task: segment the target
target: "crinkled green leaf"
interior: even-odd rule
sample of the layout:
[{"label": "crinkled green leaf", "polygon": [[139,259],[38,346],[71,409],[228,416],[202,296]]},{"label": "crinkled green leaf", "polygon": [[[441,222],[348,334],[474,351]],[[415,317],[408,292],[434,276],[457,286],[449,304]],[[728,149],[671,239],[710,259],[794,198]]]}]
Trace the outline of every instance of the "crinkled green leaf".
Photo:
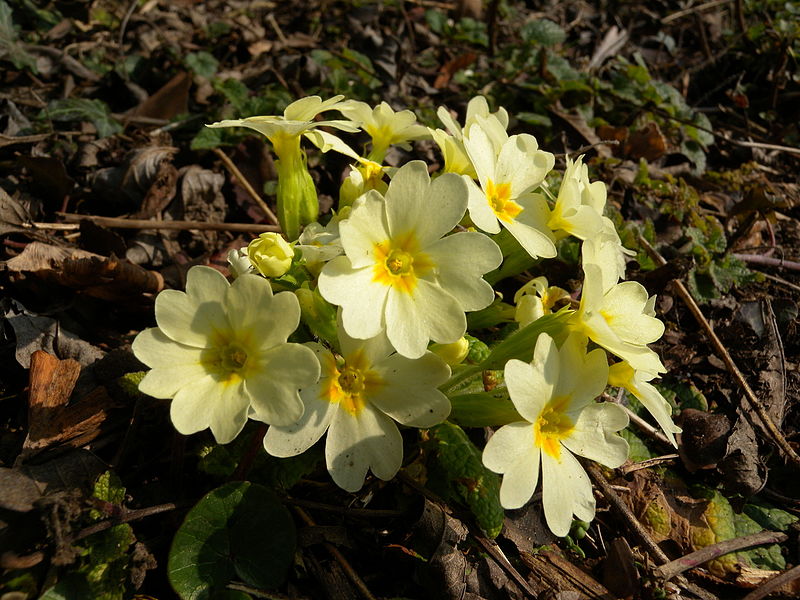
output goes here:
[{"label": "crinkled green leaf", "polygon": [[122,127],[111,115],[107,105],[99,99],[67,98],[51,101],[43,112],[43,116],[54,121],[89,121],[94,125],[100,137],[107,137],[122,131]]},{"label": "crinkled green leaf", "polygon": [[217,71],[219,63],[213,55],[205,51],[194,52],[187,54],[184,60],[187,66],[198,75],[209,79],[214,76]]},{"label": "crinkled green leaf", "polygon": [[226,143],[225,140],[225,130],[220,128],[212,128],[204,127],[195,135],[190,144],[190,148],[193,150],[207,150],[216,148]]},{"label": "crinkled green leaf", "polygon": [[523,40],[529,43],[534,43],[549,47],[563,42],[566,38],[566,32],[556,23],[547,19],[539,19],[541,20],[532,21],[524,25],[520,32]]},{"label": "crinkled green leaf", "polygon": [[481,461],[481,452],[471,441],[460,427],[448,421],[431,429],[431,437],[435,444],[433,454],[436,464],[433,471],[442,470],[443,477],[430,477],[429,483],[446,486],[443,494],[465,503],[475,516],[478,523],[490,538],[494,538],[500,533],[503,524],[504,512],[499,500],[500,477],[486,468]]},{"label": "crinkled green leaf", "polygon": [[0,0],[0,59],[5,59],[12,63],[16,69],[29,68],[33,73],[38,73],[36,65],[36,59],[24,49],[20,41],[12,19],[12,11],[10,7],[4,0]]},{"label": "crinkled green leaf", "polygon": [[654,452],[647,446],[645,441],[631,428],[625,428],[619,432],[620,436],[628,442],[629,448],[628,458],[633,462],[638,462],[650,459],[660,455],[656,452]]},{"label": "crinkled green leaf", "polygon": [[257,588],[274,588],[282,583],[293,558],[296,540],[294,524],[288,512],[274,493],[264,486],[247,482],[230,482],[205,495],[189,512],[174,538],[168,561],[168,577],[174,589],[183,600],[216,598],[230,581],[237,579]]}]

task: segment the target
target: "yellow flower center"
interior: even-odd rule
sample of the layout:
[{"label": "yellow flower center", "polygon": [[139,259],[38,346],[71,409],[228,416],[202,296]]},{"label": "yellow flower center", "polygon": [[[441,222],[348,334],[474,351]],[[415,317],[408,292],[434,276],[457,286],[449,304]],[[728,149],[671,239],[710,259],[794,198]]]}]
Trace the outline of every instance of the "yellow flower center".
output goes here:
[{"label": "yellow flower center", "polygon": [[433,270],[434,265],[429,256],[419,250],[419,244],[413,232],[397,236],[393,239],[383,241],[374,245],[374,256],[373,281],[378,282],[409,294],[415,290],[419,277]]},{"label": "yellow flower center", "polygon": [[509,183],[495,184],[491,179],[488,180],[485,192],[489,203],[493,211],[498,218],[504,221],[513,221],[523,210],[519,204],[510,199],[511,193],[511,188]]},{"label": "yellow flower center", "polygon": [[383,168],[379,163],[372,161],[367,161],[362,164],[360,168],[364,182],[364,190],[377,189],[383,178]]},{"label": "yellow flower center", "polygon": [[574,424],[568,415],[564,412],[568,406],[570,397],[556,397],[548,403],[534,424],[534,430],[535,442],[538,447],[555,459],[560,461],[561,445],[560,441],[569,436],[574,428]]},{"label": "yellow flower center", "polygon": [[358,350],[347,358],[342,366],[337,366],[334,357],[330,355],[323,368],[323,379],[328,383],[321,385],[321,398],[329,402],[338,404],[352,416],[357,416],[369,402],[369,397],[377,392],[384,385],[384,381],[376,372],[369,368],[370,365],[362,350]]},{"label": "yellow flower center", "polygon": [[235,339],[232,332],[224,334],[218,332],[210,345],[201,356],[201,363],[208,373],[212,374],[221,382],[227,384],[235,383],[247,377],[248,372],[256,366],[257,361],[249,361],[248,345],[247,340]]}]

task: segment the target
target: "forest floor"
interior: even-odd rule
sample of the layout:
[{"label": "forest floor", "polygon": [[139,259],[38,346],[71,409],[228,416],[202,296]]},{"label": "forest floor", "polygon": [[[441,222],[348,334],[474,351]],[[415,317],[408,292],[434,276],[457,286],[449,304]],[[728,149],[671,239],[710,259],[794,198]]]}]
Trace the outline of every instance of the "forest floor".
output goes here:
[{"label": "forest floor", "polygon": [[[0,599],[173,598],[170,547],[189,509],[214,488],[245,478],[276,491],[297,532],[297,542],[270,592],[259,588],[230,554],[217,557],[213,592],[181,593],[184,598],[695,598],[800,596],[800,369],[800,130],[800,2],[768,0],[617,2],[432,1],[93,1],[0,0],[0,568]],[[638,252],[627,273],[658,297],[656,309],[667,330],[655,348],[668,370],[659,388],[672,404],[683,432],[677,451],[643,421],[630,431],[631,461],[617,471],[593,471],[598,508],[595,522],[556,539],[543,523],[538,496],[526,509],[507,512],[500,535],[491,540],[458,496],[426,480],[426,445],[408,456],[399,476],[388,483],[370,477],[362,491],[349,495],[330,482],[320,451],[286,463],[255,451],[264,430],[252,423],[227,447],[216,446],[208,432],[185,437],[173,431],[166,401],[142,396],[129,376],[144,369],[129,348],[136,334],[154,324],[154,297],[163,288],[183,289],[189,267],[207,263],[227,273],[227,252],[244,246],[269,223],[254,195],[274,206],[276,171],[267,140],[244,130],[206,129],[204,123],[256,115],[278,115],[295,99],[313,94],[412,109],[424,125],[440,127],[435,110],[444,105],[463,118],[467,100],[479,94],[511,114],[510,133],[532,133],[563,170],[566,156],[585,155],[592,178],[607,183],[610,215],[627,247]],[[309,149],[308,164],[320,194],[321,215],[330,215],[347,161]],[[573,291],[580,273],[574,247],[543,268],[551,284]],[[417,156],[442,166],[434,143],[422,140],[410,151],[391,151],[386,161],[397,166]],[[705,547],[706,555],[671,563]]]}]

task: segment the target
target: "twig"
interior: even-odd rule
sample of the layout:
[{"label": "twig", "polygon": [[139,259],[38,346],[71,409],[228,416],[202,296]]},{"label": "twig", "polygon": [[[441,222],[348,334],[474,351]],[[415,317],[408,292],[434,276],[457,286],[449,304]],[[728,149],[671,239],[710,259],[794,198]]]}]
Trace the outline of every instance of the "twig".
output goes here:
[{"label": "twig", "polygon": [[214,148],[213,150],[225,165],[265,214],[267,218],[274,225],[278,225],[278,220],[276,216],[261,197],[255,190],[250,183],[227,155],[220,148]]},{"label": "twig", "polygon": [[772,266],[800,271],[800,262],[756,254],[734,253],[729,254],[733,257],[748,263],[766,266]]},{"label": "twig", "polygon": [[502,566],[513,579],[524,591],[528,595],[532,598],[537,598],[538,596],[527,581],[513,566],[496,543],[481,536],[473,534],[475,538],[486,550],[495,561]]},{"label": "twig", "polygon": [[[88,220],[98,225],[113,228],[130,229],[181,230],[213,230],[258,233],[268,231],[280,231],[279,227],[273,225],[259,224],[221,223],[190,221],[157,221],[141,219],[132,219],[105,217],[57,212],[56,214],[61,217],[68,223],[78,223],[82,220]],[[48,229],[62,229],[63,224],[34,223],[22,226],[33,228]]]},{"label": "twig", "polygon": [[796,291],[800,291],[800,286],[792,283],[782,278],[765,273],[761,272],[762,275],[766,278]]},{"label": "twig", "polygon": [[761,586],[745,596],[742,600],[760,600],[780,587],[800,577],[800,564],[781,574],[774,577]]},{"label": "twig", "polygon": [[353,516],[375,518],[395,518],[407,515],[407,511],[388,509],[370,509],[336,506],[314,501],[292,498],[287,498],[286,503],[291,505],[340,514],[348,516]]},{"label": "twig", "polygon": [[788,536],[781,532],[763,531],[750,535],[727,540],[707,546],[661,566],[655,569],[655,574],[667,581],[679,574],[728,553],[742,549],[767,544],[786,542]]},{"label": "twig", "polygon": [[733,0],[710,0],[710,1],[696,6],[677,11],[661,19],[661,24],[667,24],[673,21],[693,13],[698,12],[724,4],[731,2]]},{"label": "twig", "polygon": [[[673,280],[675,289],[708,337],[714,350],[719,354],[734,379],[741,388],[751,407],[756,413],[775,444],[796,467],[800,467],[800,458],[779,430],[749,385],[728,351],[717,336],[687,288],[680,280]],[[640,235],[639,242],[654,261],[659,265],[665,265],[667,261]]]},{"label": "twig", "polygon": [[675,459],[679,458],[679,454],[669,454],[637,462],[620,468],[623,474],[627,475],[632,472],[643,469],[674,461]]},{"label": "twig", "polygon": [[132,0],[121,23],[120,27],[120,31],[118,37],[118,45],[122,46],[124,40],[124,36],[127,28],[128,23],[139,3],[138,0]]},{"label": "twig", "polygon": [[227,585],[227,588],[232,590],[245,592],[251,596],[268,600],[310,600],[310,598],[306,596],[299,596],[294,593],[290,596],[276,592],[270,592],[251,587],[242,583],[232,582]]},{"label": "twig", "polygon": [[123,509],[122,515],[93,524],[83,529],[70,539],[73,543],[96,533],[100,532],[122,523],[125,523],[176,509],[177,505],[174,503],[167,503],[135,510],[131,510]]},{"label": "twig", "polygon": [[[363,596],[367,600],[377,600],[367,587],[365,583],[337,548],[329,542],[325,542],[324,545],[333,558],[337,561],[351,581]],[[300,518],[309,526],[317,526],[314,521],[300,506],[294,506],[293,508]]]}]

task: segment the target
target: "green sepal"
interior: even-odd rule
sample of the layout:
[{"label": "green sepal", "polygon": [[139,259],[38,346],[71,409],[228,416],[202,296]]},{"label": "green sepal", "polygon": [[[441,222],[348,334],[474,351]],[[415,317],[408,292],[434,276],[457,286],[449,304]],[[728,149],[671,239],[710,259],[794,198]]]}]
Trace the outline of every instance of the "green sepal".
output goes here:
[{"label": "green sepal", "polygon": [[304,286],[294,290],[300,304],[302,319],[314,336],[325,342],[333,348],[338,348],[337,308],[325,300],[317,289],[312,290]]},{"label": "green sepal", "polygon": [[461,394],[450,397],[452,409],[449,418],[453,422],[464,427],[485,427],[490,426],[495,427],[522,420],[509,397],[507,392],[504,388],[496,391]]}]

